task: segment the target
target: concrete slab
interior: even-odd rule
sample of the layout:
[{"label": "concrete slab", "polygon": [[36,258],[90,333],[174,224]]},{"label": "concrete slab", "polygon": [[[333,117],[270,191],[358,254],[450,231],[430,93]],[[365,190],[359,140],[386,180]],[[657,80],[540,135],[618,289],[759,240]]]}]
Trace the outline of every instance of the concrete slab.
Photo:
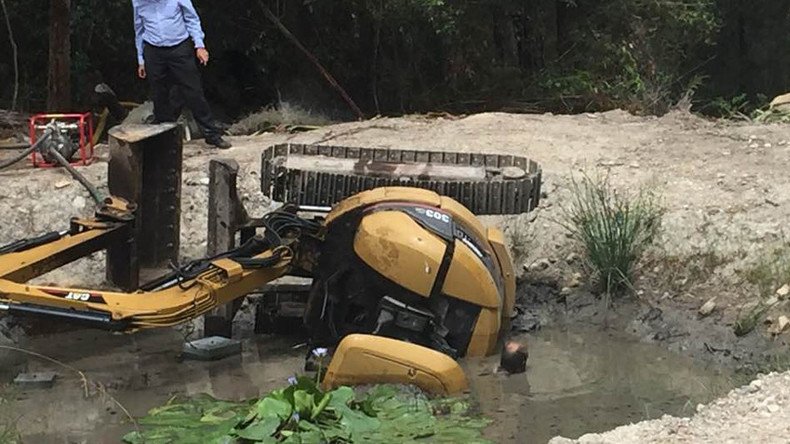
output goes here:
[{"label": "concrete slab", "polygon": [[192,341],[184,344],[182,350],[183,357],[187,359],[206,361],[210,361],[222,359],[226,357],[241,354],[242,348],[241,342],[238,340],[226,338],[219,336],[212,336]]},{"label": "concrete slab", "polygon": [[54,384],[57,374],[53,372],[40,372],[36,373],[20,373],[14,380],[14,384],[23,389],[46,389],[51,388]]}]

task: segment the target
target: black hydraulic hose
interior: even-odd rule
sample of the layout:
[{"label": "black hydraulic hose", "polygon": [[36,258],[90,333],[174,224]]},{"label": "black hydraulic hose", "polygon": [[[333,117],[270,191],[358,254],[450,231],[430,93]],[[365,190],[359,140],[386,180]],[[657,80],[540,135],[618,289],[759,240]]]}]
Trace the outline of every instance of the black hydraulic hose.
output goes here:
[{"label": "black hydraulic hose", "polygon": [[105,199],[93,185],[81,174],[74,168],[69,163],[55,148],[50,149],[50,153],[58,162],[62,166],[78,181],[86,188],[97,205],[102,205]]},{"label": "black hydraulic hose", "polygon": [[56,241],[63,237],[65,233],[55,232],[50,232],[34,238],[20,240],[4,246],[0,247],[0,254],[14,253],[27,250],[48,243]]},{"label": "black hydraulic hose", "polygon": [[23,152],[11,159],[4,161],[0,162],[0,170],[7,168],[20,161],[38,149],[38,147],[50,137],[51,133],[47,131],[38,140]]}]

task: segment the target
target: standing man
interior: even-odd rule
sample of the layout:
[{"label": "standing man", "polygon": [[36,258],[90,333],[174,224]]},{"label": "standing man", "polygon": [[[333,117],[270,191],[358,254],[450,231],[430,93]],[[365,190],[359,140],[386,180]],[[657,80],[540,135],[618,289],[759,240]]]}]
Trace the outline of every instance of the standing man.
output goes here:
[{"label": "standing man", "polygon": [[205,98],[197,65],[195,59],[205,66],[209,60],[209,54],[204,45],[204,37],[199,16],[190,0],[132,0],[134,14],[135,40],[138,59],[138,76],[142,79],[148,78],[152,89],[155,122],[175,122],[177,117],[170,99],[170,93],[173,86],[178,86],[185,103],[204,132],[206,143],[222,149],[230,148],[232,144],[222,139],[220,129],[216,126],[209,106]]}]

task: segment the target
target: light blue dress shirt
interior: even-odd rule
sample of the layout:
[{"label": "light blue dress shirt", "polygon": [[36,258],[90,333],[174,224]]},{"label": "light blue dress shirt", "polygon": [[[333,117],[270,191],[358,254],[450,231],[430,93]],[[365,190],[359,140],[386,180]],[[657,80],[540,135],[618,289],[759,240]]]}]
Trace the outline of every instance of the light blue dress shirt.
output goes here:
[{"label": "light blue dress shirt", "polygon": [[204,34],[202,30],[200,19],[193,5],[191,0],[132,0],[134,15],[135,41],[139,65],[144,65],[143,46],[145,42],[157,46],[166,47],[178,45],[189,37],[193,40],[196,48],[204,48]]}]

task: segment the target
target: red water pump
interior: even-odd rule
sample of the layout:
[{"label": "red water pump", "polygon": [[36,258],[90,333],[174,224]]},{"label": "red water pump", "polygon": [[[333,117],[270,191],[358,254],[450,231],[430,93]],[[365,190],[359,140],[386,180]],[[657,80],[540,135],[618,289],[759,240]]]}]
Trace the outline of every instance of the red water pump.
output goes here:
[{"label": "red water pump", "polygon": [[[34,167],[49,167],[60,166],[51,155],[41,153],[49,153],[50,149],[56,150],[72,165],[80,165],[87,166],[94,161],[93,122],[91,113],[75,113],[73,114],[38,114],[31,117],[29,121],[30,144],[34,144],[42,135],[48,125],[56,127],[57,131],[53,133],[49,140],[43,142],[49,145],[48,149],[35,150],[31,155],[32,162]],[[79,158],[73,159],[78,152]]]}]

